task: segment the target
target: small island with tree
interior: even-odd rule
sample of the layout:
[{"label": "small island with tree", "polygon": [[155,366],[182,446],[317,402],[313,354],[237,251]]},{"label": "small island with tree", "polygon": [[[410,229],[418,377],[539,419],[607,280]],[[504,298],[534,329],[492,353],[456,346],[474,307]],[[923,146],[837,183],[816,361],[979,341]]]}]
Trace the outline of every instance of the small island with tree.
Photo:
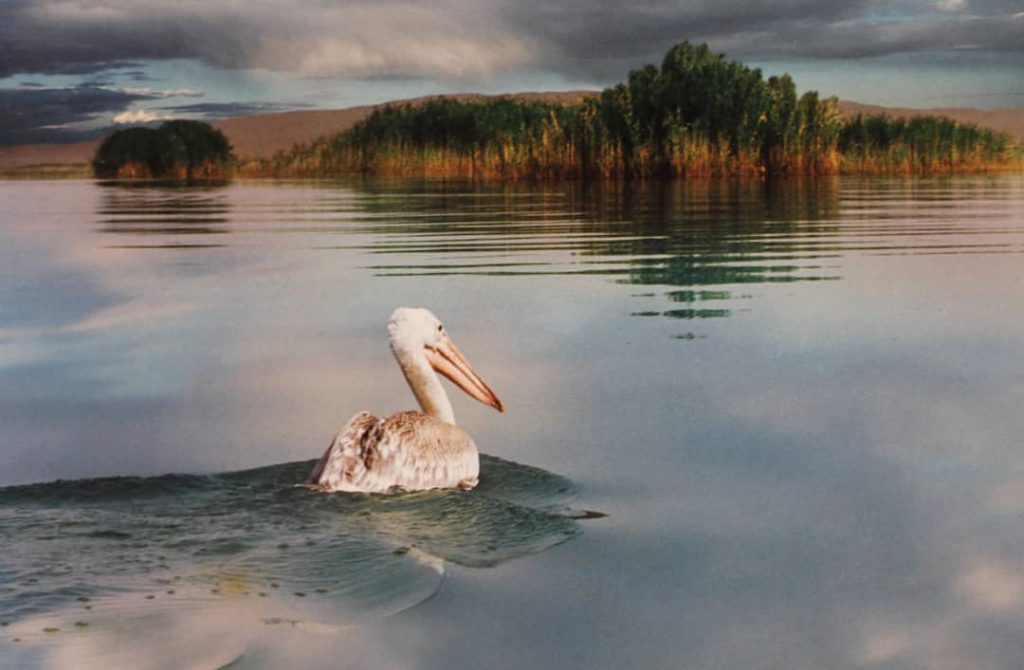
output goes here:
[{"label": "small island with tree", "polygon": [[136,127],[118,131],[107,137],[99,146],[92,162],[93,171],[97,177],[105,179],[168,179],[189,181],[199,179],[223,179],[230,176],[235,160],[230,143],[222,132],[203,122],[191,120],[172,120],[164,123],[158,128]]}]

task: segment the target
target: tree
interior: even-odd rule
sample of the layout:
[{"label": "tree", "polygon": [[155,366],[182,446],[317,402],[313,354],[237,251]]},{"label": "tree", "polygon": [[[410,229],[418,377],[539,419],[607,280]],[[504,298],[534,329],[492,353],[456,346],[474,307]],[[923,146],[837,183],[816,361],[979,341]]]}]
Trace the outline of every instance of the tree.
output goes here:
[{"label": "tree", "polygon": [[171,120],[161,125],[159,130],[167,139],[170,145],[170,164],[180,171],[184,168],[184,177],[192,180],[200,169],[206,176],[229,163],[232,157],[230,144],[222,132],[203,122],[191,120]]},{"label": "tree", "polygon": [[222,177],[234,159],[230,144],[222,132],[203,122],[188,120],[167,121],[157,129],[139,127],[118,131],[107,137],[97,150],[92,163],[95,174],[101,178],[127,177],[132,178],[181,178],[190,180],[198,177]]},{"label": "tree", "polygon": [[99,146],[92,162],[94,173],[101,178],[112,178],[120,176],[155,177],[163,175],[167,169],[170,152],[170,143],[165,135],[154,129],[139,127],[118,131],[107,137]]}]

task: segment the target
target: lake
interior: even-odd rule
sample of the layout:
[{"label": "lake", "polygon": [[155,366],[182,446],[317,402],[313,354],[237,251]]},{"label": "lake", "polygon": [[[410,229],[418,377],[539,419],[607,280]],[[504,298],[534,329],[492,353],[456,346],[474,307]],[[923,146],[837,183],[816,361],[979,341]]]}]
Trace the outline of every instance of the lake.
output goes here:
[{"label": "lake", "polygon": [[[0,181],[0,666],[24,668],[808,668],[1017,668],[1024,648],[1024,176],[930,177],[616,185],[480,185],[390,180],[262,183],[186,188],[69,181]],[[500,415],[448,386],[456,416],[485,454],[478,489],[389,495],[321,494],[297,487],[344,421],[361,409],[383,414],[415,406],[387,345],[387,317],[399,305],[429,307],[508,409]]]}]

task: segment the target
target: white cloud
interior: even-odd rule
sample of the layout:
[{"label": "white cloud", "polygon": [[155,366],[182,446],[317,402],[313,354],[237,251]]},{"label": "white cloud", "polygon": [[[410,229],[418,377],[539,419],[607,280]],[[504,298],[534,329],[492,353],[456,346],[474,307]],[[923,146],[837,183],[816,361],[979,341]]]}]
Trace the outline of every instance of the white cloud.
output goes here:
[{"label": "white cloud", "polygon": [[199,98],[205,95],[204,91],[186,88],[176,89],[156,89],[149,87],[125,87],[127,88],[118,89],[126,94],[156,98],[187,97]]},{"label": "white cloud", "polygon": [[965,9],[967,6],[966,0],[940,0],[935,3],[935,7],[941,11],[950,12],[959,12]]},{"label": "white cloud", "polygon": [[113,118],[113,122],[117,124],[132,124],[147,123],[167,119],[165,115],[155,113],[149,110],[143,109],[130,110],[116,114]]},{"label": "white cloud", "polygon": [[869,631],[864,637],[861,658],[861,662],[868,665],[883,663],[890,663],[913,647],[913,637],[908,630],[887,627]]},{"label": "white cloud", "polygon": [[964,572],[957,579],[957,591],[966,598],[974,608],[987,612],[1002,611],[1019,608],[1024,601],[1024,579],[1010,567],[997,560],[990,558],[979,558]]}]

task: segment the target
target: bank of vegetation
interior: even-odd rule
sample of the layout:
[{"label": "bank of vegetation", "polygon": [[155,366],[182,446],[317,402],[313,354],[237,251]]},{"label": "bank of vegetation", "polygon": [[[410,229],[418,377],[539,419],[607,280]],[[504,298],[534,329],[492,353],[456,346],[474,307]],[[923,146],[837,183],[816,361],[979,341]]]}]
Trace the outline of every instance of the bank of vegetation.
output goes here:
[{"label": "bank of vegetation", "polygon": [[177,180],[222,179],[231,175],[235,162],[231,146],[222,132],[205,123],[191,120],[172,120],[164,123],[157,128],[137,127],[117,131],[106,138],[98,148],[92,163],[93,173],[100,178],[129,179],[172,179]]},{"label": "bank of vegetation", "polygon": [[250,173],[286,176],[319,176],[357,173],[481,178],[550,179],[642,178],[756,174],[825,174],[841,172],[916,172],[1002,169],[1021,164],[1007,135],[928,115],[908,120],[877,116],[842,119],[836,98],[821,98],[814,90],[798,95],[794,81],[787,75],[764,78],[761,72],[712,52],[705,46],[685,42],[670,49],[659,68],[652,65],[630,72],[626,81],[572,105],[502,98],[483,100],[440,99],[417,105],[390,106],[379,110],[349,130],[250,167]]},{"label": "bank of vegetation", "polygon": [[963,124],[941,116],[916,116],[908,119],[877,115],[864,116],[858,115],[844,123],[839,135],[838,147],[844,171],[866,173],[895,172],[899,173],[977,171],[1021,166],[1021,148],[1013,146],[1009,136],[970,124]]},{"label": "bank of vegetation", "polygon": [[36,165],[9,167],[0,167],[0,179],[19,180],[30,180],[49,179],[53,180],[66,179],[81,179],[90,177],[93,173],[90,167],[85,164],[42,164]]}]

